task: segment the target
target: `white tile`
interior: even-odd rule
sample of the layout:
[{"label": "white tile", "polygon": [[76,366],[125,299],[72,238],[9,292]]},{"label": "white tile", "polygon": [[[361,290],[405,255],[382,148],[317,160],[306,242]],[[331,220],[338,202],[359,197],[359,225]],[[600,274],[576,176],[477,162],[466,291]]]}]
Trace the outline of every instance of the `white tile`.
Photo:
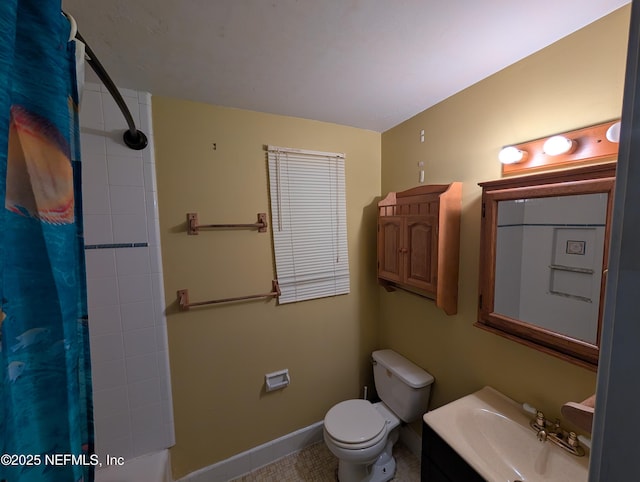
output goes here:
[{"label": "white tile", "polygon": [[99,158],[106,156],[106,149],[105,136],[101,131],[87,127],[80,127],[81,151],[81,157],[83,164],[89,159]]},{"label": "white tile", "polygon": [[118,243],[140,243],[148,241],[146,222],[146,215],[114,215],[111,216],[113,228],[113,242]]},{"label": "white tile", "polygon": [[150,275],[151,279],[152,295],[153,300],[161,305],[164,305],[164,290],[163,279],[161,274],[154,274]]},{"label": "white tile", "polygon": [[151,105],[152,103],[152,97],[150,93],[142,91],[138,91],[138,100],[139,104],[144,105]]},{"label": "white tile", "polygon": [[159,221],[157,218],[151,220],[147,223],[147,227],[148,245],[151,247],[160,247],[160,238]]},{"label": "white tile", "polygon": [[111,210],[113,215],[146,215],[146,205],[144,188],[140,186],[110,186],[109,190],[110,194]]},{"label": "white tile", "polygon": [[150,327],[125,332],[124,337],[124,351],[127,358],[132,357],[149,354],[156,351],[156,344],[155,331],[154,327]]},{"label": "white tile", "polygon": [[148,274],[147,276],[123,276],[118,278],[119,299],[122,304],[134,303],[152,300],[151,278]]},{"label": "white tile", "polygon": [[128,358],[126,358],[126,370],[128,383],[133,383],[152,378],[158,378],[159,375],[158,370],[156,353],[150,353],[150,354]]},{"label": "white tile", "polygon": [[121,413],[109,416],[97,418],[95,418],[95,431],[100,434],[102,439],[107,440],[122,439],[132,434],[132,430],[131,423],[125,411]]},{"label": "white tile", "polygon": [[142,455],[147,453],[159,451],[169,446],[165,432],[162,424],[156,424],[144,430],[133,432],[133,443],[134,453]]},{"label": "white tile", "polygon": [[84,86],[85,91],[101,92],[101,84],[100,84],[93,82],[86,82],[85,81]]},{"label": "white tile", "polygon": [[147,162],[143,162],[143,174],[144,180],[145,190],[154,192],[157,191],[156,174],[155,164]]},{"label": "white tile", "polygon": [[155,164],[155,158],[154,137],[150,129],[148,133],[147,132],[148,143],[147,147],[142,151],[142,157],[145,164],[149,163],[150,164]]},{"label": "white tile", "polygon": [[158,213],[157,201],[157,197],[155,192],[146,191],[145,194],[146,210],[147,222],[150,223],[154,222],[157,223],[159,218]]},{"label": "white tile", "polygon": [[[160,399],[159,378],[152,378],[140,382],[129,384],[127,388],[129,396],[130,406],[132,410],[146,406],[153,405],[157,405]],[[160,416],[157,422],[159,425],[162,418],[162,414],[160,411]]]},{"label": "white tile", "polygon": [[157,352],[167,352],[168,348],[168,341],[167,336],[166,327],[165,323],[160,323],[155,326],[156,348]]},{"label": "white tile", "polygon": [[122,330],[127,331],[148,327],[154,326],[154,313],[152,303],[151,301],[145,301],[136,303],[122,304],[120,307],[120,311],[122,318]]},{"label": "white tile", "polygon": [[87,292],[88,308],[90,312],[97,308],[115,305],[119,304],[118,289],[118,283],[116,278],[108,278],[95,278],[87,279]]},{"label": "white tile", "polygon": [[154,315],[154,322],[157,324],[162,323],[166,323],[166,318],[165,311],[166,301],[161,301],[155,300],[153,301]]},{"label": "white tile", "polygon": [[80,106],[79,122],[81,126],[100,130],[104,128],[103,110],[101,93],[88,90],[84,92],[82,102]]},{"label": "white tile", "polygon": [[[138,100],[138,91],[131,89],[126,89],[122,87],[117,87],[118,91],[123,98],[130,97],[134,99]],[[103,96],[109,99],[115,103],[111,94],[105,85],[100,85],[100,90]]]},{"label": "white tile", "polygon": [[82,164],[82,187],[83,191],[89,190],[96,186],[108,186],[108,181],[106,161],[106,155],[101,155],[93,154],[95,155],[83,157]]},{"label": "white tile", "polygon": [[133,248],[123,248],[117,249],[115,254],[117,271],[118,276],[150,275],[150,268],[149,251],[147,247],[135,247]]},{"label": "white tile", "polygon": [[146,131],[149,131],[149,127],[152,125],[151,110],[151,104],[147,103],[148,104],[140,103],[139,105],[140,128]]},{"label": "white tile", "polygon": [[105,139],[107,156],[118,156],[143,159],[143,155],[141,151],[132,149],[127,146],[126,145],[123,140],[123,133],[128,130],[126,123],[124,125],[118,128],[109,130]]},{"label": "white tile", "polygon": [[120,311],[120,307],[114,304],[114,305],[99,307],[90,307],[88,315],[89,317],[89,331],[91,336],[96,336],[114,333],[118,333],[122,332],[122,327]]},{"label": "white tile", "polygon": [[[103,106],[104,125],[107,130],[119,130],[117,129],[128,130],[128,125],[124,116],[124,115],[110,94],[103,94],[102,100]],[[123,96],[123,99],[129,110],[136,127],[140,125],[139,105],[137,99],[137,93],[135,98],[130,96]]]},{"label": "white tile", "polygon": [[91,356],[92,364],[111,362],[120,359],[124,359],[125,350],[124,352],[123,338],[121,333],[113,333],[111,334],[90,337]]},{"label": "white tile", "polygon": [[89,249],[85,250],[86,270],[87,279],[102,278],[107,277],[116,278],[116,266],[115,249]]},{"label": "white tile", "polygon": [[162,267],[162,263],[161,250],[159,246],[151,246],[148,248],[149,252],[150,268],[150,273],[154,274],[157,273],[162,274],[163,270]]},{"label": "white tile", "polygon": [[105,418],[120,413],[127,412],[129,409],[129,400],[128,391],[126,385],[104,390],[94,391],[93,395],[94,405],[94,416],[97,418]]},{"label": "white tile", "polygon": [[159,362],[159,372],[160,392],[160,396],[161,400],[171,403],[172,399],[171,384],[169,361],[168,351],[163,352],[158,352],[157,354]]},{"label": "white tile", "polygon": [[163,400],[162,403],[162,421],[167,423],[173,425],[173,408],[168,400]]},{"label": "white tile", "polygon": [[110,215],[111,213],[109,194],[109,190],[107,184],[88,186],[86,182],[83,187],[82,198],[83,202],[82,206],[84,215]]},{"label": "white tile", "polygon": [[92,363],[92,374],[93,390],[101,390],[112,389],[124,385],[125,377],[125,359],[119,359],[111,362],[103,363]]},{"label": "white tile", "polygon": [[111,216],[107,215],[100,215],[86,214],[83,215],[85,244],[109,244],[114,242],[114,235],[113,233]]},{"label": "white tile", "polygon": [[176,444],[175,443],[175,439],[174,424],[173,422],[166,422],[164,423],[163,424],[163,428],[166,434],[167,446],[171,447]]},{"label": "white tile", "polygon": [[[122,457],[126,460],[133,458],[133,445],[132,434],[128,434],[127,436],[120,438],[114,438],[102,437],[101,434],[96,432],[95,453],[99,454],[103,465],[106,455],[118,457]],[[101,470],[109,470],[107,466],[103,466]],[[99,480],[96,476],[96,480]]]},{"label": "white tile", "polygon": [[148,431],[159,424],[162,419],[162,412],[161,403],[158,401],[152,404],[149,404],[143,407],[139,407],[131,410],[131,418],[132,432],[141,432]]},{"label": "white tile", "polygon": [[143,168],[143,163],[141,158],[137,158],[114,156],[109,156],[107,163],[109,184],[113,186],[137,186],[144,187]]}]

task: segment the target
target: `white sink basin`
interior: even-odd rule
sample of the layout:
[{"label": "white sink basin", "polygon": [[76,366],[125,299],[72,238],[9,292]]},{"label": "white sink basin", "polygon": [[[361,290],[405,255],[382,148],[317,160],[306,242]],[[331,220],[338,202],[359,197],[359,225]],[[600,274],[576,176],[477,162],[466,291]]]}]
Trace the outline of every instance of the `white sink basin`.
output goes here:
[{"label": "white sink basin", "polygon": [[537,439],[536,432],[530,428],[528,415],[523,412],[519,404],[490,387],[485,387],[479,391],[443,406],[424,415],[424,421],[441,437],[485,479],[494,482],[534,481],[539,482],[573,482],[588,481],[588,456],[578,457],[567,452],[550,441],[542,442]]}]

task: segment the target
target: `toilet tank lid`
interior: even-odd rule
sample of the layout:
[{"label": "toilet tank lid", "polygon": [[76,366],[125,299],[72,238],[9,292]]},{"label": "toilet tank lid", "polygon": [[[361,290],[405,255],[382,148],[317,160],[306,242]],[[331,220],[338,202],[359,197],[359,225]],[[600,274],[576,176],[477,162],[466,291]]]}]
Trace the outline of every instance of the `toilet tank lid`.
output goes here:
[{"label": "toilet tank lid", "polygon": [[394,351],[389,349],[382,350],[374,351],[372,354],[373,359],[389,370],[412,388],[421,388],[434,383],[434,377],[424,370]]}]

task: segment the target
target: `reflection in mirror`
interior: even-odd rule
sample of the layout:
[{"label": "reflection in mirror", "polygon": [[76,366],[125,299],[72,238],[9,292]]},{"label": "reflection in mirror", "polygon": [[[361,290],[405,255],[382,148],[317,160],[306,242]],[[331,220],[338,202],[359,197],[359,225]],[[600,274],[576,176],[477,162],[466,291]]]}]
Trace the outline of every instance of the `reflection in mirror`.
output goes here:
[{"label": "reflection in mirror", "polygon": [[615,161],[572,169],[501,179],[479,183],[482,189],[478,320],[476,326],[530,347],[593,370],[597,369],[604,297],[615,172]]},{"label": "reflection in mirror", "polygon": [[494,312],[592,344],[597,342],[600,294],[608,197],[606,193],[507,200],[498,202],[495,277],[495,289]]}]

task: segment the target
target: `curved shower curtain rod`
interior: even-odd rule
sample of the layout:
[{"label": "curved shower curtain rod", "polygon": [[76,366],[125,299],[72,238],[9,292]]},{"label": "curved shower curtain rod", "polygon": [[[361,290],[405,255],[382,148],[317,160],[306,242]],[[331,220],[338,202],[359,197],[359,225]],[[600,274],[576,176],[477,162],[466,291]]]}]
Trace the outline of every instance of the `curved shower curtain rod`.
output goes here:
[{"label": "curved shower curtain rod", "polygon": [[149,144],[146,135],[141,131],[137,129],[131,114],[125,102],[117,88],[96,56],[90,47],[77,29],[77,25],[73,17],[65,12],[62,13],[69,19],[71,26],[71,35],[83,43],[85,47],[86,60],[96,74],[111,94],[126,120],[129,129],[123,133],[123,142],[130,148],[136,150],[142,150]]}]

